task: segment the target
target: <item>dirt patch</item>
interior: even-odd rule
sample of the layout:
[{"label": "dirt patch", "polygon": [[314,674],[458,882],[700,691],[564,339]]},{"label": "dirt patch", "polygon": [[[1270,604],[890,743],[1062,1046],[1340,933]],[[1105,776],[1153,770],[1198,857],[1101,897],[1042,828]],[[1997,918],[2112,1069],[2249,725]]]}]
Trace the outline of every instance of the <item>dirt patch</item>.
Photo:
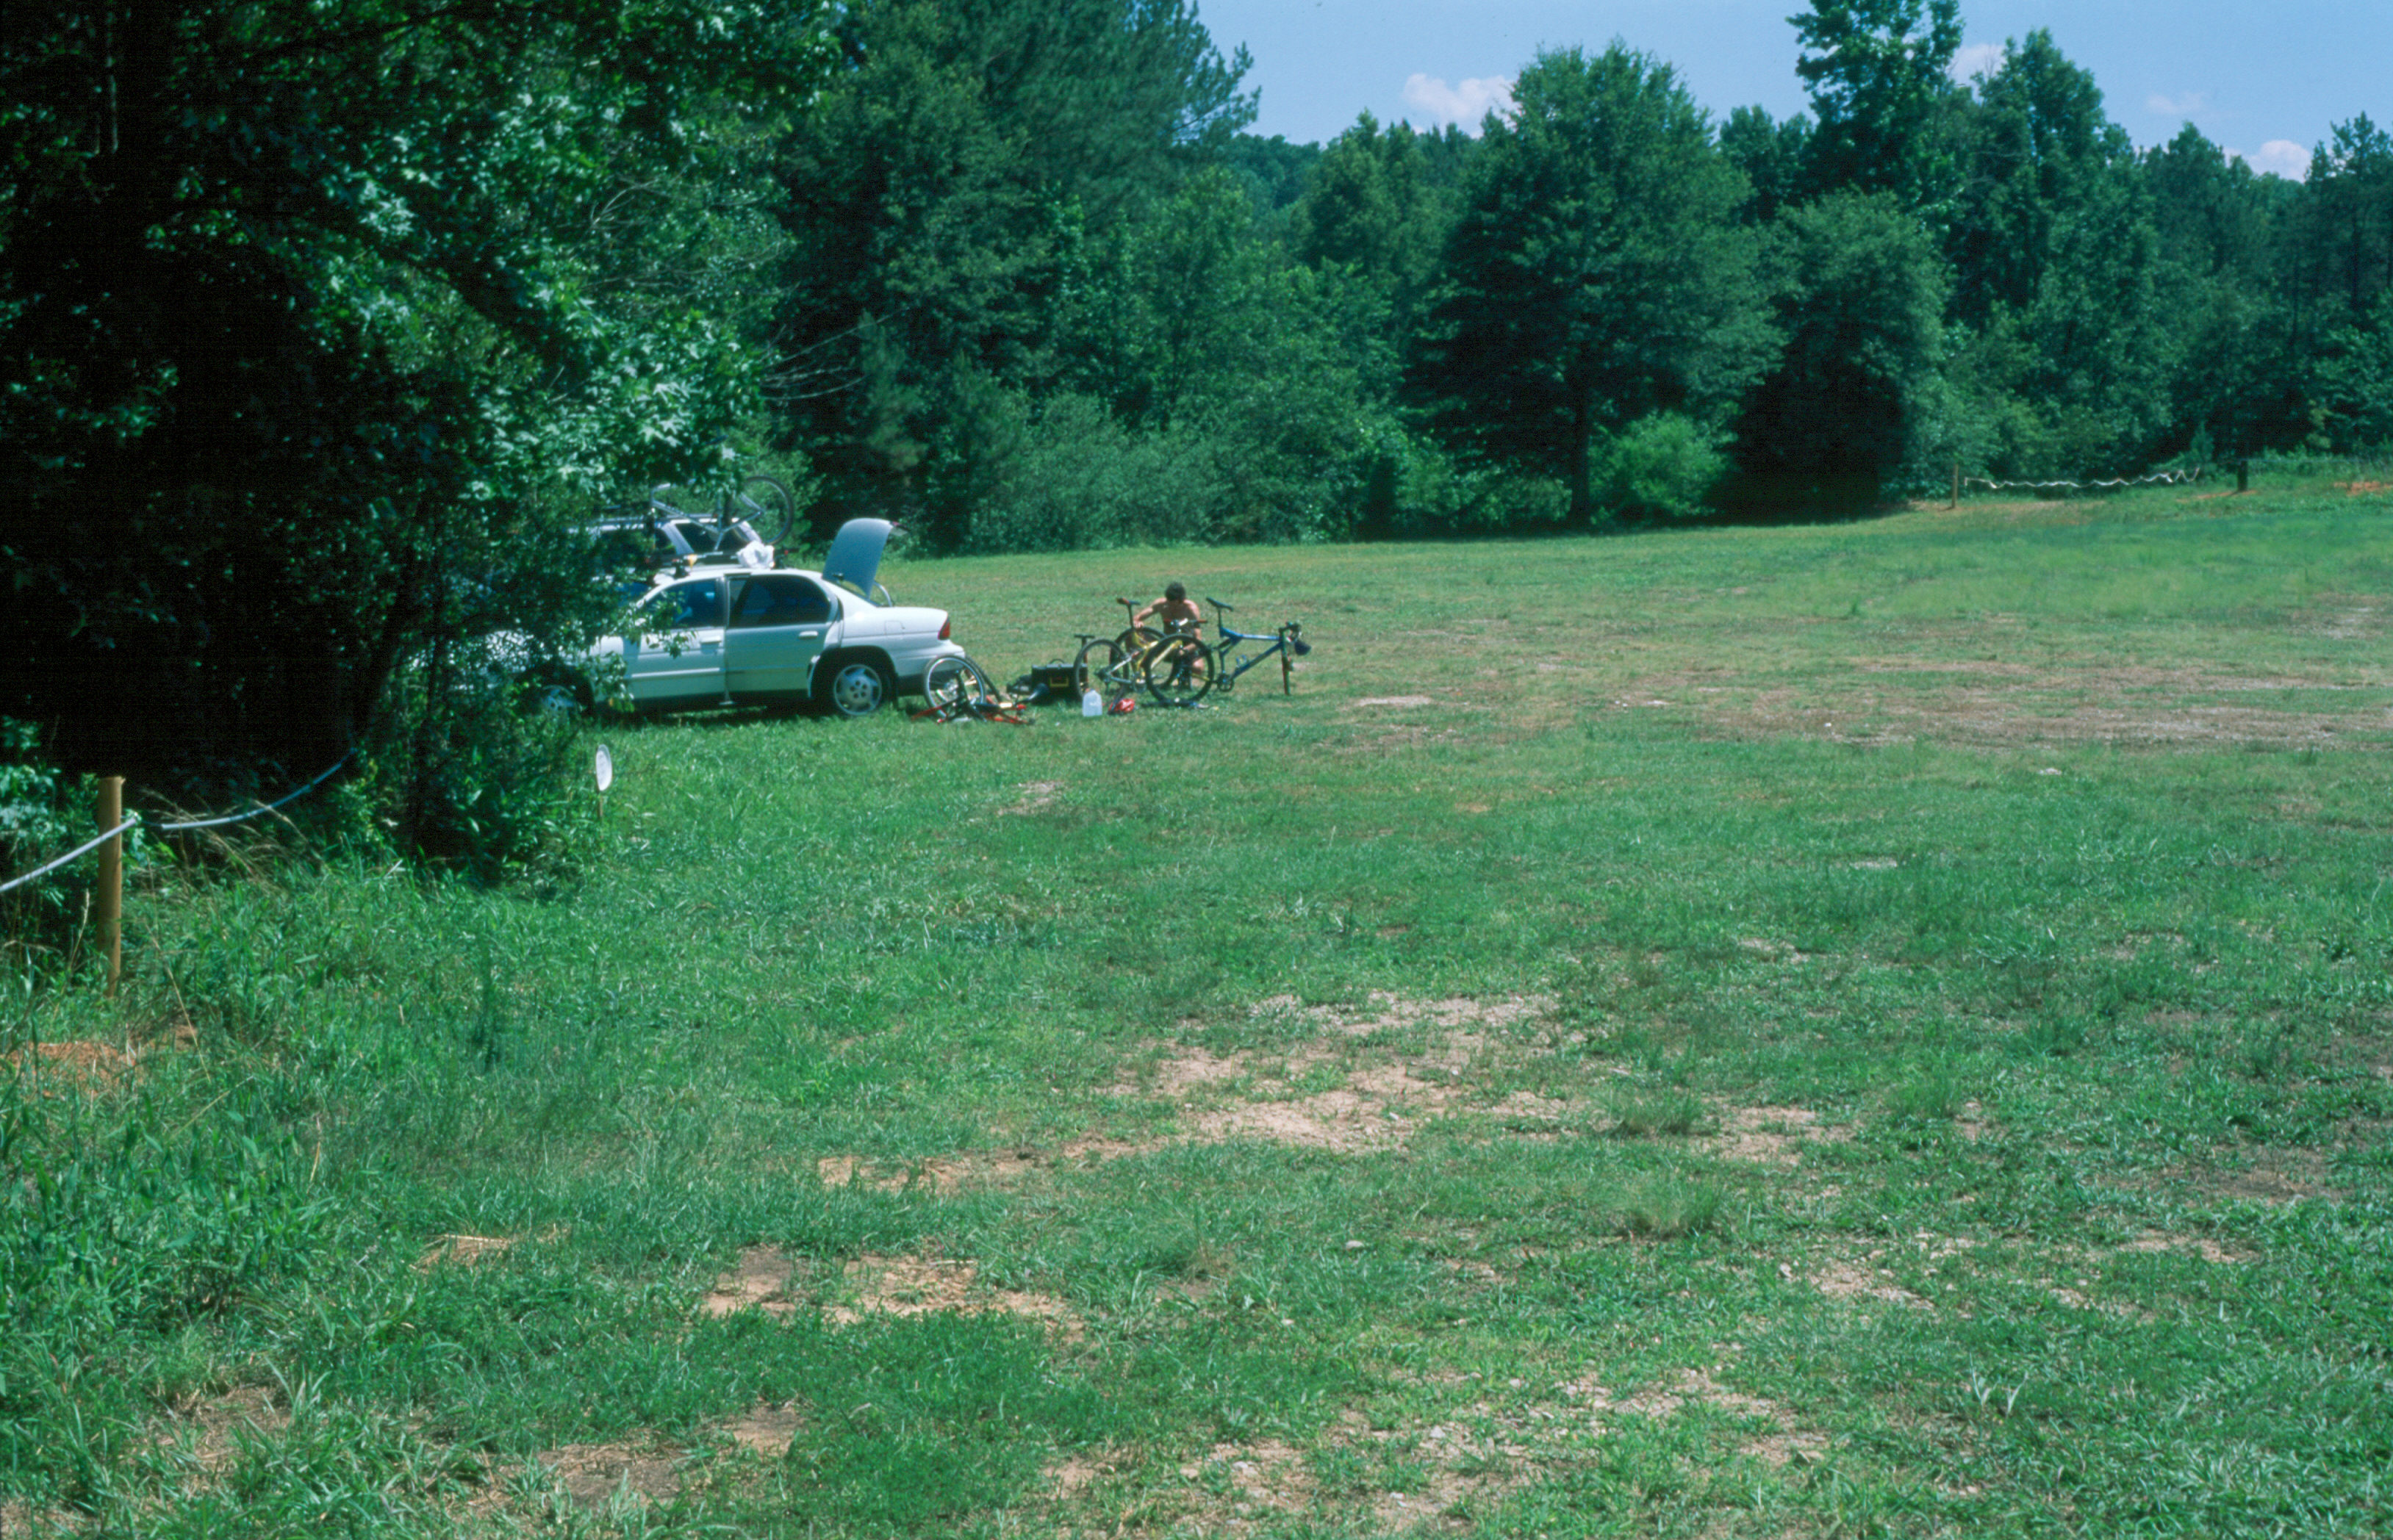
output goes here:
[{"label": "dirt patch", "polygon": [[89,1039],[25,1044],[0,1056],[0,1061],[20,1074],[30,1088],[48,1094],[111,1092],[121,1088],[137,1071],[138,1056],[131,1051]]},{"label": "dirt patch", "polygon": [[419,1272],[428,1272],[438,1266],[448,1265],[473,1267],[487,1259],[504,1256],[517,1243],[514,1238],[452,1233],[437,1236],[421,1255],[415,1265]]},{"label": "dirt patch", "polygon": [[596,1510],[626,1495],[648,1502],[669,1502],[680,1492],[678,1455],[654,1448],[624,1443],[569,1445],[539,1457],[539,1464],[547,1467],[569,1499],[583,1510]]},{"label": "dirt patch", "polygon": [[1203,1459],[1181,1467],[1181,1477],[1198,1487],[1211,1500],[1198,1504],[1199,1511],[1215,1517],[1301,1511],[1312,1503],[1317,1485],[1301,1451],[1282,1442],[1267,1440],[1249,1444],[1217,1443]]},{"label": "dirt patch", "polygon": [[771,1460],[785,1455],[804,1420],[797,1402],[777,1404],[761,1401],[755,1407],[722,1425],[722,1431],[739,1446]]},{"label": "dirt patch", "polygon": [[78,1534],[89,1532],[93,1521],[87,1517],[66,1510],[37,1508],[22,1500],[0,1499],[0,1538],[34,1534],[36,1523],[40,1525],[39,1533],[46,1534]]},{"label": "dirt patch", "polygon": [[2122,1252],[2150,1254],[2171,1254],[2193,1256],[2216,1265],[2240,1265],[2256,1259],[2256,1254],[2224,1245],[2208,1237],[2167,1233],[2155,1232],[2140,1236],[2119,1248]]},{"label": "dirt patch", "polygon": [[1283,1103],[1245,1103],[1199,1114],[1189,1122],[1190,1136],[1196,1142],[1215,1143],[1248,1138],[1294,1147],[1347,1153],[1385,1150],[1404,1143],[1413,1131],[1401,1109],[1378,1096],[1349,1089],[1340,1089]]},{"label": "dirt patch", "polygon": [[1029,1292],[991,1289],[980,1284],[976,1263],[969,1259],[899,1258],[867,1255],[844,1263],[843,1272],[853,1303],[835,1305],[826,1312],[826,1318],[837,1325],[855,1325],[873,1315],[905,1317],[945,1312],[966,1315],[1006,1314],[1040,1321],[1067,1341],[1077,1341],[1084,1330],[1079,1317],[1066,1302],[1054,1297]]},{"label": "dirt patch", "polygon": [[2280,1206],[2308,1200],[2339,1203],[2347,1195],[2329,1181],[2324,1156],[2315,1151],[2277,1148],[2254,1148],[2246,1165],[2233,1168],[2215,1166],[2169,1174],[2173,1181],[2181,1181],[2196,1192],[2222,1198]]},{"label": "dirt patch", "polygon": [[1436,703],[1432,697],[1414,695],[1361,698],[1351,703],[1353,708],[1416,708],[1432,706]]},{"label": "dirt patch", "polygon": [[1558,1384],[1554,1391],[1569,1403],[1565,1417],[1589,1419],[1600,1429],[1605,1419],[1625,1415],[1662,1420],[1676,1416],[1688,1407],[1698,1406],[1753,1420],[1765,1420],[1775,1425],[1771,1431],[1747,1438],[1739,1446],[1740,1452],[1773,1468],[1817,1459],[1825,1454],[1829,1442],[1826,1434],[1799,1427],[1794,1416],[1779,1403],[1721,1386],[1706,1368],[1684,1368],[1668,1380],[1616,1401],[1603,1386],[1587,1378]]},{"label": "dirt patch", "polygon": [[1063,783],[1056,781],[1034,781],[1022,784],[1017,790],[1021,795],[1015,803],[999,810],[999,816],[1032,815],[1053,804],[1063,788]]},{"label": "dirt patch", "polygon": [[[1027,1148],[961,1154],[897,1165],[845,1155],[819,1157],[815,1166],[825,1187],[869,1186],[885,1192],[919,1191],[944,1196],[967,1186],[1006,1185],[1060,1165],[1097,1163],[1185,1143],[1212,1144],[1244,1138],[1343,1154],[1381,1150],[1403,1144],[1428,1121],[1449,1113],[1467,1093],[1467,1077],[1496,1049],[1497,1037],[1548,1016],[1556,1002],[1543,996],[1514,996],[1494,1000],[1451,998],[1432,999],[1374,990],[1360,1005],[1303,1005],[1290,995],[1268,998],[1250,1008],[1250,1018],[1298,1017],[1321,1038],[1283,1052],[1217,1052],[1196,1046],[1167,1050],[1139,1075],[1105,1088],[1115,1098],[1159,1098],[1185,1109],[1179,1135],[1146,1142],[1085,1137],[1049,1152]],[[1570,1111],[1565,1103],[1515,1095],[1497,1107],[1498,1116],[1559,1123]],[[1382,1036],[1408,1039],[1406,1052],[1388,1063]],[[1382,1061],[1350,1067],[1347,1059],[1360,1052]]]},{"label": "dirt patch", "polygon": [[[1836,1259],[1817,1265],[1807,1275],[1808,1281],[1824,1296],[1837,1299],[1873,1299],[1911,1309],[1934,1310],[1933,1302],[1895,1282],[1890,1273],[1871,1264],[1884,1253],[1874,1251],[1863,1260]],[[1782,1263],[1782,1272],[1791,1273],[1791,1266]]]},{"label": "dirt patch", "polygon": [[1830,1442],[1825,1435],[1815,1431],[1774,1432],[1750,1441],[1740,1447],[1742,1453],[1775,1469],[1792,1464],[1815,1463],[1825,1455]]},{"label": "dirt patch", "polygon": [[152,1431],[160,1443],[188,1443],[192,1457],[201,1469],[211,1473],[222,1470],[238,1454],[238,1441],[244,1435],[273,1436],[288,1429],[291,1419],[287,1407],[277,1403],[270,1390],[260,1387],[239,1387],[203,1398],[188,1399],[170,1407],[167,1416]]},{"label": "dirt patch", "polygon": [[1817,1114],[1798,1106],[1762,1106],[1723,1109],[1720,1113],[1721,1133],[1701,1139],[1698,1143],[1721,1159],[1787,1168],[1797,1167],[1806,1145],[1849,1142],[1853,1135],[1850,1126],[1822,1127]]},{"label": "dirt patch", "polygon": [[1497,1032],[1535,1021],[1552,1012],[1558,1002],[1543,995],[1515,995],[1490,1001],[1460,997],[1427,1000],[1386,991],[1371,991],[1361,1007],[1321,1006],[1300,1009],[1289,997],[1274,997],[1252,1008],[1257,1014],[1275,1009],[1296,1009],[1350,1038],[1425,1025],[1448,1031]]},{"label": "dirt patch", "polygon": [[1113,1457],[1101,1455],[1071,1455],[1051,1462],[1043,1468],[1042,1474],[1058,1498],[1067,1501],[1074,1499],[1098,1481],[1114,1474],[1116,1467]]},{"label": "dirt patch", "polygon": [[[1162,1148],[1163,1141],[1136,1142],[1092,1137],[1071,1141],[1049,1152],[1027,1147],[965,1153],[903,1163],[876,1161],[855,1155],[822,1156],[816,1162],[817,1175],[826,1188],[858,1186],[891,1194],[914,1191],[945,1197],[966,1187],[1003,1187],[1016,1184],[1042,1171],[1104,1162]],[[1136,1088],[1116,1088],[1115,1094],[1136,1094]]]},{"label": "dirt patch", "polygon": [[795,1260],[772,1246],[755,1245],[743,1248],[738,1264],[721,1276],[700,1303],[700,1313],[710,1318],[719,1318],[750,1309],[780,1318],[792,1314],[797,1306],[787,1291],[797,1268]]}]

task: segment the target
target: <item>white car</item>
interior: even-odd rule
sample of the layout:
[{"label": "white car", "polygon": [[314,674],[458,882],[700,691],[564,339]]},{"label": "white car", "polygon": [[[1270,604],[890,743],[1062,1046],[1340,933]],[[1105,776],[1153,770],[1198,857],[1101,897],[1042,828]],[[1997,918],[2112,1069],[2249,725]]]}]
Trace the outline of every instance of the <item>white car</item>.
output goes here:
[{"label": "white car", "polygon": [[642,711],[745,704],[814,704],[849,718],[870,715],[901,692],[920,692],[925,672],[939,657],[962,657],[945,610],[892,605],[874,579],[893,526],[880,519],[857,519],[840,529],[821,572],[725,566],[661,579],[632,605],[633,621],[622,635],[603,638],[590,650],[589,664],[614,706]]}]

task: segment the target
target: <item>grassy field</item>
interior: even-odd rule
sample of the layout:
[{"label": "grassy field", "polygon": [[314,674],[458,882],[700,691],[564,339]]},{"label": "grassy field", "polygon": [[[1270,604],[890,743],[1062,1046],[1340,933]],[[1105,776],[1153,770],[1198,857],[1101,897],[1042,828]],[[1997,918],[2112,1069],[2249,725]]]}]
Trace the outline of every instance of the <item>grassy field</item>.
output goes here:
[{"label": "grassy field", "polygon": [[2374,1535],[2393,1532],[2393,498],[2320,483],[2232,498],[2152,490],[2097,503],[1978,503],[1850,526],[1494,544],[1209,551],[920,563],[888,574],[901,599],[951,607],[961,639],[1000,677],[1053,659],[1173,576],[1317,641],[1289,698],[1261,671],[1214,710],[1013,726],[737,718],[608,728],[616,790],[577,807],[577,872],[492,894],[298,861],[234,881],[152,873],[133,911],[136,972],[120,1002],[20,990],[0,1028],[18,1075],[0,1086],[0,1531],[131,1535]]}]

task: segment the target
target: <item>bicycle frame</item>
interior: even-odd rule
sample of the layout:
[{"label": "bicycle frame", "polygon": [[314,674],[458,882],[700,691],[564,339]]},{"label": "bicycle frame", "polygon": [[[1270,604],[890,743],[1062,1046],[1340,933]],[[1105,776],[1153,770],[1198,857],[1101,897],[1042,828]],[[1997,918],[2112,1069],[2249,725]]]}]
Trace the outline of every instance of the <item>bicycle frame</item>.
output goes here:
[{"label": "bicycle frame", "polygon": [[[1301,624],[1290,621],[1275,632],[1257,633],[1237,631],[1224,618],[1231,607],[1208,595],[1207,602],[1216,608],[1216,630],[1222,640],[1212,650],[1217,672],[1214,687],[1227,689],[1247,672],[1276,655],[1282,661],[1284,693],[1292,693],[1290,675],[1293,658],[1311,650],[1301,640]],[[1247,642],[1270,644],[1253,654],[1238,653],[1237,649]]]}]

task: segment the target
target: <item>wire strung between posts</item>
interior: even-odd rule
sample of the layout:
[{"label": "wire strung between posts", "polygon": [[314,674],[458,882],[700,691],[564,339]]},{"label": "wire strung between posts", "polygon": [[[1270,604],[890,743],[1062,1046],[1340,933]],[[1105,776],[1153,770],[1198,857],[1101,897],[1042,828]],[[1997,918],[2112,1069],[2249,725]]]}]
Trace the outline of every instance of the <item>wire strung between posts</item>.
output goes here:
[{"label": "wire strung between posts", "polygon": [[94,850],[135,827],[140,821],[137,816],[125,818],[120,825],[40,868],[0,884],[0,893],[4,893],[52,871]]},{"label": "wire strung between posts", "polygon": [[2199,482],[2203,473],[2199,466],[2190,471],[2165,471],[2134,478],[2098,479],[2090,482],[2066,481],[1999,481],[1980,477],[1964,477],[1961,483],[1964,487],[1983,488],[1990,490],[2011,489],[2112,489],[2158,484],[2180,485]]},{"label": "wire strung between posts", "polygon": [[[355,750],[349,751],[310,781],[271,803],[242,813],[214,818],[157,825],[154,833],[182,832],[239,823],[271,813],[318,788],[348,762]],[[140,824],[138,814],[125,818],[119,826],[41,867],[0,884],[0,894],[37,879],[87,854]]]},{"label": "wire strung between posts", "polygon": [[154,831],[161,833],[181,832],[240,823],[273,812],[320,786],[346,763],[355,751],[347,752],[318,777],[275,802],[243,813],[213,818],[159,825]]}]

